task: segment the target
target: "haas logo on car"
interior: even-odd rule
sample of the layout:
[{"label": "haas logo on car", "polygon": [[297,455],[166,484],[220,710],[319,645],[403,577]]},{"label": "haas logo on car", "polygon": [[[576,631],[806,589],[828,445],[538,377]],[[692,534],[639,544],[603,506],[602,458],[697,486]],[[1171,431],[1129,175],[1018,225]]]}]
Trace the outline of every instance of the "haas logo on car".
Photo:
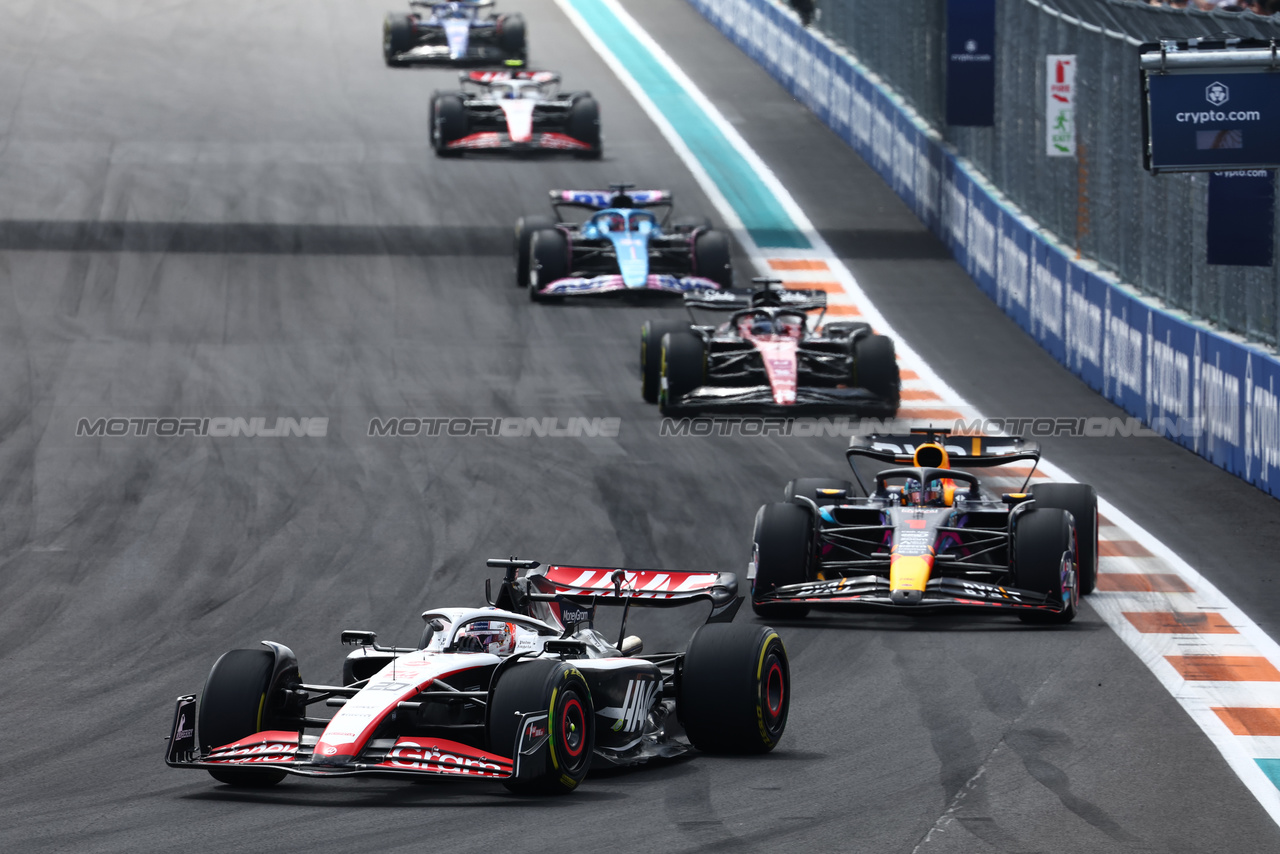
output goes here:
[{"label": "haas logo on car", "polygon": [[634,679],[629,682],[621,710],[609,710],[619,712],[617,721],[612,727],[614,731],[630,733],[638,731],[642,728],[657,697],[659,686],[655,681],[646,679]]}]

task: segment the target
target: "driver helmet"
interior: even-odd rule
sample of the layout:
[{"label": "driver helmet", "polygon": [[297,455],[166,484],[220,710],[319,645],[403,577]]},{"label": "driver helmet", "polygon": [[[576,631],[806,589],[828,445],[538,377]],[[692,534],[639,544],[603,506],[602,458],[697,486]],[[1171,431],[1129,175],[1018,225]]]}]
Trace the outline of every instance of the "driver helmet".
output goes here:
[{"label": "driver helmet", "polygon": [[945,502],[944,486],[941,479],[934,478],[922,485],[918,479],[908,478],[904,486],[905,503],[917,506],[943,506]]},{"label": "driver helmet", "polygon": [[617,232],[626,230],[626,223],[624,217],[615,213],[608,216],[605,221],[607,230]]},{"label": "driver helmet", "polygon": [[751,326],[751,333],[757,335],[763,335],[772,334],[774,330],[773,322],[771,318],[766,315],[758,315],[752,319]]},{"label": "driver helmet", "polygon": [[458,636],[457,641],[458,649],[463,652],[480,652],[506,656],[515,650],[517,639],[517,629],[514,623],[503,621],[476,621],[465,626]]}]

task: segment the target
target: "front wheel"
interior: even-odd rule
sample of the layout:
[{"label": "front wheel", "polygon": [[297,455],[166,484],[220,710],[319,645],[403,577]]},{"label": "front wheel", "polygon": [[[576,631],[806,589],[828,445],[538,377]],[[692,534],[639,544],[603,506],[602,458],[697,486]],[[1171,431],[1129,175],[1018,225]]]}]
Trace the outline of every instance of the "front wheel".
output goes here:
[{"label": "front wheel", "polygon": [[415,44],[415,38],[413,30],[413,19],[407,14],[388,12],[384,20],[384,30],[383,47],[384,61],[390,67],[399,67],[405,64],[402,60],[397,59],[398,55],[413,48]]},{"label": "front wheel", "polygon": [[759,598],[779,587],[803,583],[809,579],[813,548],[813,518],[809,509],[795,502],[763,505],[757,514],[753,538],[753,563],[755,572],[751,584],[752,609],[758,616],[776,619],[801,619],[809,612],[809,606],[802,603],[759,601]]},{"label": "front wheel", "polygon": [[640,370],[642,382],[642,399],[648,403],[657,403],[661,380],[661,343],[665,335],[672,333],[688,332],[691,324],[686,321],[647,321],[642,325],[641,334],[640,359]]},{"label": "front wheel", "polygon": [[1013,540],[1014,572],[1017,586],[1025,590],[1043,593],[1051,600],[1061,600],[1062,608],[1059,612],[1023,611],[1018,615],[1025,623],[1066,625],[1076,617],[1079,603],[1079,574],[1075,531],[1070,514],[1065,510],[1036,508],[1019,515],[1016,521]]},{"label": "front wheel", "polygon": [[530,259],[531,244],[533,235],[537,231],[545,229],[554,229],[555,223],[551,217],[536,215],[519,217],[515,226],[515,254],[516,268],[515,283],[517,287],[527,287],[529,283]]},{"label": "front wheel", "polygon": [[1080,570],[1079,586],[1081,595],[1091,594],[1096,586],[1098,551],[1097,493],[1091,485],[1076,483],[1043,483],[1032,485],[1031,492],[1037,508],[1054,508],[1068,511],[1073,517],[1077,537],[1076,540]]},{"label": "front wheel", "polygon": [[[201,751],[206,754],[211,748],[227,745],[271,727],[269,695],[275,658],[270,651],[258,649],[240,649],[228,652],[218,659],[211,670],[201,695],[197,716],[197,729]],[[286,772],[273,769],[221,768],[208,770],[213,779],[231,786],[250,788],[271,787],[285,778]]]},{"label": "front wheel", "polygon": [[680,331],[665,334],[662,339],[660,365],[660,383],[658,401],[661,410],[665,415],[685,395],[704,384],[706,375],[706,346],[704,340],[694,332]]},{"label": "front wheel", "polygon": [[569,246],[567,237],[559,229],[549,228],[534,232],[531,239],[528,287],[531,300],[540,301],[554,298],[541,293],[545,287],[558,280],[566,278],[569,273]]},{"label": "front wheel", "polygon": [[526,749],[530,739],[548,738],[544,761],[539,762],[537,754],[520,757],[520,776],[503,782],[512,791],[524,794],[563,794],[573,791],[585,777],[590,767],[594,745],[595,714],[588,686],[581,672],[562,661],[534,660],[516,664],[501,674],[492,695],[487,726],[490,751],[515,759],[522,715],[528,713],[546,713],[544,721],[531,720],[526,734]]},{"label": "front wheel", "polygon": [[462,96],[450,93],[433,95],[430,108],[432,119],[431,137],[434,151],[440,157],[455,157],[461,154],[461,150],[449,148],[449,144],[465,137],[469,132],[469,124]]},{"label": "front wheel", "polygon": [[677,713],[691,743],[700,750],[713,753],[756,754],[767,752],[776,747],[785,730],[791,694],[788,657],[784,646],[776,631],[764,625],[743,623],[710,623],[699,628],[692,638],[680,671]]}]

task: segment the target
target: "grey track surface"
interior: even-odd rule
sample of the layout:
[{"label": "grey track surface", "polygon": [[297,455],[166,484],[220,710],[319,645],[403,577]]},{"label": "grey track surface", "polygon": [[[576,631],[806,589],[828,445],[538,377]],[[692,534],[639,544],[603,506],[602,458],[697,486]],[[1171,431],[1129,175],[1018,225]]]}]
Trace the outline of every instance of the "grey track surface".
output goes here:
[{"label": "grey track surface", "polygon": [[[705,758],[592,779],[568,799],[524,801],[493,785],[290,782],[268,793],[241,793],[160,761],[173,697],[197,689],[218,653],[269,637],[294,647],[310,680],[337,676],[340,628],[372,628],[391,643],[417,638],[423,606],[476,603],[488,555],[513,554],[565,562],[742,570],[754,511],[794,475],[837,471],[841,440],[659,439],[655,412],[639,402],[634,364],[639,321],[675,310],[625,306],[533,306],[511,283],[508,230],[516,213],[541,211],[547,188],[628,180],[673,188],[688,213],[711,208],[652,126],[548,0],[525,1],[534,58],[598,94],[608,135],[606,161],[434,161],[425,148],[426,96],[449,72],[386,70],[378,54],[381,2],[155,4],[104,0],[94,3],[8,3],[0,13],[0,633],[6,768],[0,779],[0,847],[7,851],[372,851],[601,848],[620,851],[1137,851],[1272,850],[1277,829],[1176,704],[1091,611],[1065,631],[1031,631],[999,621],[823,617],[781,628],[792,656],[796,699],[783,747],[762,759]],[[896,324],[963,394],[992,414],[1105,414],[1110,411],[998,315],[865,167],[678,0],[628,6],[746,132]],[[1052,456],[1149,526],[1261,619],[1269,587],[1255,572],[1277,521],[1273,501],[1162,442],[1053,444]],[[73,438],[77,418],[107,416],[330,416],[325,439]],[[616,439],[367,438],[371,416],[620,416]],[[683,642],[698,618],[663,611],[638,623],[650,649]],[[970,339],[944,340],[938,313],[976,330]],[[1181,503],[1171,520],[1154,507],[1156,497]]]}]

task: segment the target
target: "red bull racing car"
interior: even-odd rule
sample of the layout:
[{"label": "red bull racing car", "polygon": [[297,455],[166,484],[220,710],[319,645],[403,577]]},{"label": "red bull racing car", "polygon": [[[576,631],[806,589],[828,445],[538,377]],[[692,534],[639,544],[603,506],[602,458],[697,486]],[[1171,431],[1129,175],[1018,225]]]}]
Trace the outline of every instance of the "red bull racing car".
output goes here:
[{"label": "red bull racing car", "polygon": [[495,63],[522,64],[527,54],[525,21],[520,13],[494,14],[492,0],[411,0],[409,13],[388,13],[384,19],[383,38],[383,53],[386,64],[391,67],[439,63],[457,64],[476,63]]},{"label": "red bull racing car", "polygon": [[[900,401],[900,377],[893,340],[873,333],[869,324],[862,322],[834,322],[821,325],[822,313],[810,327],[808,312],[826,312],[826,293],[813,290],[783,290],[777,280],[757,278],[759,289],[689,294],[684,299],[692,320],[685,322],[646,322],[641,329],[640,366],[643,399],[659,405],[663,414],[738,413],[791,414],[819,411],[852,412],[874,417],[893,417]],[[698,325],[696,311],[731,313],[728,320],[715,325]]]},{"label": "red bull racing car", "polygon": [[[775,747],[785,730],[791,691],[787,653],[777,633],[766,626],[730,622],[741,603],[734,574],[556,566],[514,559],[488,561],[506,572],[497,594],[484,608],[435,608],[423,612],[424,630],[417,647],[395,648],[378,645],[374,632],[344,631],[342,643],[359,647],[346,658],[340,685],[304,683],[294,653],[282,644],[264,641],[261,649],[237,649],[216,660],[201,694],[179,697],[165,761],[172,767],[205,770],[221,783],[246,787],[272,786],[289,774],[317,778],[368,776],[412,778],[443,777],[496,780],[518,792],[561,793],[574,790],[592,767],[633,765],[688,752],[763,753]],[[683,652],[645,654],[639,637],[624,637],[628,607],[681,605],[709,601],[712,613]],[[615,643],[594,628],[596,605],[622,605],[622,631]],[[311,706],[337,707],[331,718],[312,715]]]},{"label": "red bull racing car", "polygon": [[[1097,570],[1097,496],[1092,486],[1075,483],[1040,483],[1027,492],[996,494],[984,489],[976,475],[963,469],[991,467],[1017,461],[1038,462],[1039,448],[1018,438],[949,435],[948,430],[928,428],[901,435],[855,436],[846,452],[862,495],[846,480],[801,477],[787,484],[784,502],[764,505],[756,516],[751,567],[752,605],[757,614],[777,618],[802,618],[813,605],[884,610],[905,614],[945,610],[971,610],[1015,614],[1025,622],[1063,624],[1076,617],[1080,596],[1094,590]],[[857,457],[895,464],[878,472],[868,490],[853,464]]]},{"label": "red bull racing car", "polygon": [[466,71],[460,75],[461,91],[433,93],[430,105],[432,145],[437,156],[452,157],[468,152],[562,152],[586,159],[600,158],[602,150],[598,104],[589,92],[560,92],[560,75],[547,71]]}]

